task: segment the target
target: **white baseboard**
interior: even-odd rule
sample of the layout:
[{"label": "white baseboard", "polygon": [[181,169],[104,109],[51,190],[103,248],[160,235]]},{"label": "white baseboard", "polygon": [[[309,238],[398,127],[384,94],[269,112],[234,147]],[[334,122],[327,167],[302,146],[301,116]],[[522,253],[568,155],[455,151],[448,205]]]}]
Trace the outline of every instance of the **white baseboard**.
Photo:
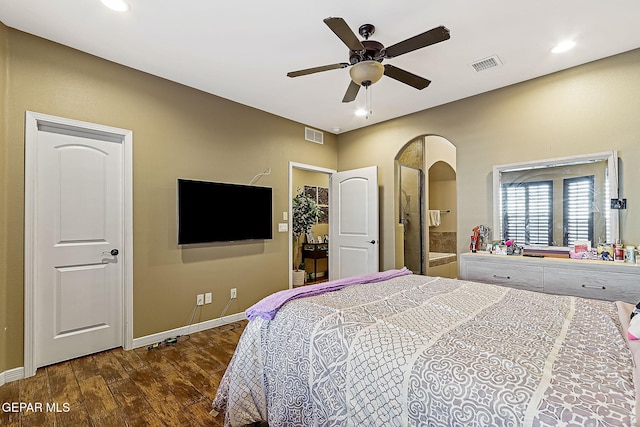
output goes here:
[{"label": "white baseboard", "polygon": [[241,312],[223,317],[210,320],[194,324],[189,327],[186,326],[162,332],[133,339],[133,348],[137,348],[147,346],[164,341],[166,339],[197,332],[221,326],[246,319],[245,313]]},{"label": "white baseboard", "polygon": [[17,368],[11,369],[4,372],[0,373],[0,387],[6,383],[19,380],[24,378],[24,367]]}]

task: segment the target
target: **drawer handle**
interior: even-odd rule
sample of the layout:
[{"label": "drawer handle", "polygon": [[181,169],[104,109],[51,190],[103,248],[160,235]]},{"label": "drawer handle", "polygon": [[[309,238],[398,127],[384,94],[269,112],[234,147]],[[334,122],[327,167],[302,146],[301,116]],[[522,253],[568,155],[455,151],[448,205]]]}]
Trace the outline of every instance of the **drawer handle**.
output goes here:
[{"label": "drawer handle", "polygon": [[582,288],[591,289],[599,289],[604,290],[607,288],[604,286],[590,286],[583,284],[582,283]]},{"label": "drawer handle", "polygon": [[494,278],[503,279],[510,279],[510,276],[501,276],[494,274],[493,276]]}]

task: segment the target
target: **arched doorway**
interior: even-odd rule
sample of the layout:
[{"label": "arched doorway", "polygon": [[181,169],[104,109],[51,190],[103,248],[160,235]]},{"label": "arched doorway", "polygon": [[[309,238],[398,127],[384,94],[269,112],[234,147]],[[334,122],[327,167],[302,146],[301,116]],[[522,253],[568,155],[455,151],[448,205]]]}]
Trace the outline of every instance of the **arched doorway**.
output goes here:
[{"label": "arched doorway", "polygon": [[439,275],[449,277],[457,277],[456,247],[457,243],[457,217],[456,162],[456,147],[445,138],[434,135],[422,135],[408,142],[398,153],[395,160],[397,189],[396,206],[398,214],[398,223],[396,243],[396,257],[402,260],[400,263],[417,274]]}]

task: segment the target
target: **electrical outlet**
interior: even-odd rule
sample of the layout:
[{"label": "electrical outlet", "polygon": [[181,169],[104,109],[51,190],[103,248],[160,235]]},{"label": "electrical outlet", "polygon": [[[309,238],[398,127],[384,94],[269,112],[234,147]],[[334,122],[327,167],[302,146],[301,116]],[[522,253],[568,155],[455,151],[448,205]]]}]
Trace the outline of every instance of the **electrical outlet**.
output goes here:
[{"label": "electrical outlet", "polygon": [[237,290],[236,288],[232,288],[230,292],[230,298],[232,299],[236,299],[237,297]]},{"label": "electrical outlet", "polygon": [[200,306],[204,305],[204,294],[198,294],[197,297],[197,305]]},{"label": "electrical outlet", "polygon": [[212,293],[210,292],[205,294],[205,304],[211,304],[212,302]]}]

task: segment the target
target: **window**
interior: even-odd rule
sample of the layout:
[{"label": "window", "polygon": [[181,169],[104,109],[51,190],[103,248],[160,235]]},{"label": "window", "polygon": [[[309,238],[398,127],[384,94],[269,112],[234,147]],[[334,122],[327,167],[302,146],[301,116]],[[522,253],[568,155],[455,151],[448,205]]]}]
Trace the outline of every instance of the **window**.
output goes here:
[{"label": "window", "polygon": [[564,194],[563,211],[564,209],[563,234],[563,246],[573,246],[576,240],[588,240],[593,242],[594,230],[594,176],[585,176],[581,177],[564,179],[563,188]]},{"label": "window", "polygon": [[514,240],[518,245],[529,244],[551,245],[552,241],[553,223],[552,205],[553,193],[552,181],[541,181],[537,182],[531,182],[504,184],[502,190],[502,235],[505,240]]}]

